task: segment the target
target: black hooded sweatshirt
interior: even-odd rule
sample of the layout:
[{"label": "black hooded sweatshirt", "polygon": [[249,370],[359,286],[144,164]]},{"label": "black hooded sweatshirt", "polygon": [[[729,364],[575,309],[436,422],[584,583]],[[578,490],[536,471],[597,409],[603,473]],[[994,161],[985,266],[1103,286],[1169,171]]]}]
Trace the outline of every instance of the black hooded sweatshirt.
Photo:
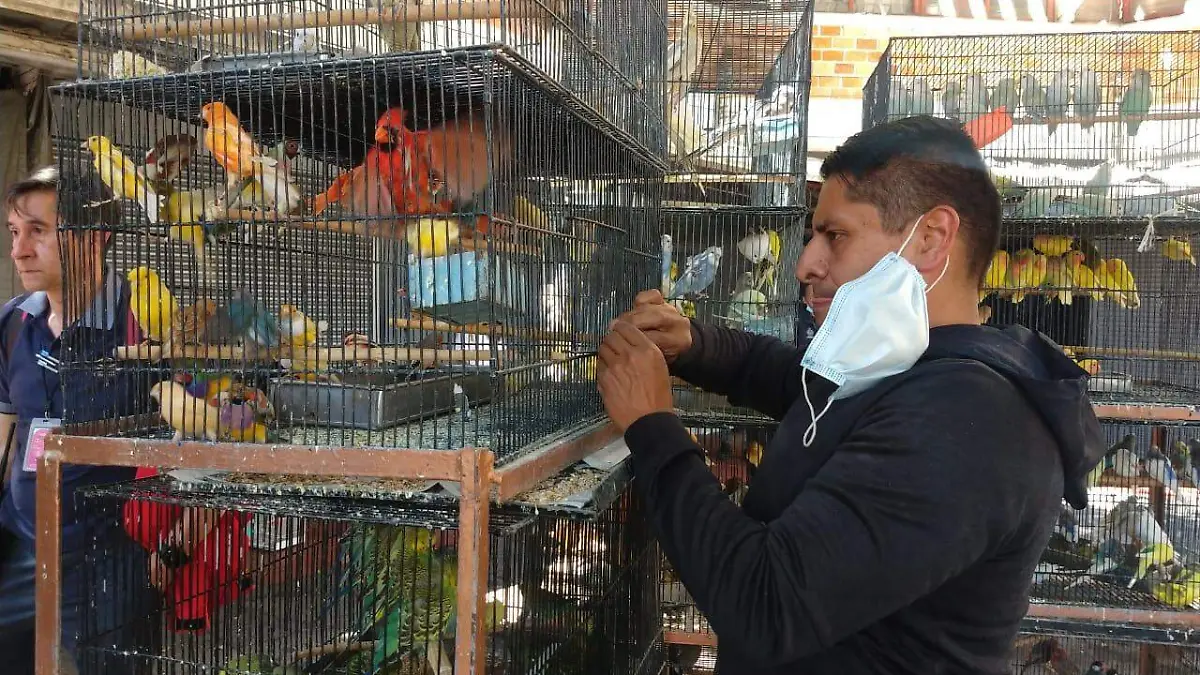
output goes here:
[{"label": "black hooded sweatshirt", "polygon": [[[835,401],[817,425],[815,441],[806,449],[801,440],[811,417],[801,391],[801,349],[766,336],[693,323],[693,346],[672,365],[672,374],[781,421],[739,509],[723,492],[679,418],[667,412],[640,418],[624,434],[634,460],[635,481],[665,553],[718,637],[718,675],[808,675],[1006,673],[1008,652],[1027,608],[1032,574],[1050,536],[1064,496],[1075,509],[1086,506],[1086,475],[1104,453],[1100,427],[1086,393],[1086,374],[1047,339],[1022,327],[945,326],[931,330],[929,348],[917,366],[852,397]],[[834,387],[828,381],[807,373],[813,406],[820,411]]]}]

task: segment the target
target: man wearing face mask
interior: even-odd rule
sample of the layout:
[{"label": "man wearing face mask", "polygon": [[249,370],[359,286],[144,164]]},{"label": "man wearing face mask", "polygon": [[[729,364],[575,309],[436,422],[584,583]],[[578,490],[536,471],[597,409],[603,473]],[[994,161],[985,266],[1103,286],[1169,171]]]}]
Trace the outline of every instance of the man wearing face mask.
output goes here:
[{"label": "man wearing face mask", "polygon": [[[640,293],[635,308],[616,321],[601,348],[598,384],[611,420],[623,431],[633,457],[637,485],[664,551],[719,638],[718,674],[1002,673],[1028,599],[1033,570],[1048,541],[1063,497],[1077,510],[1086,507],[1085,478],[1104,452],[1100,429],[1086,394],[1086,374],[1046,339],[1020,326],[1002,330],[979,325],[976,295],[999,238],[1001,204],[981,156],[957,124],[920,116],[872,128],[851,138],[825,160],[811,238],[795,270],[819,327],[806,349],[773,338],[687,321],[654,291]],[[668,372],[781,422],[740,508],[728,499],[673,410]]]}]

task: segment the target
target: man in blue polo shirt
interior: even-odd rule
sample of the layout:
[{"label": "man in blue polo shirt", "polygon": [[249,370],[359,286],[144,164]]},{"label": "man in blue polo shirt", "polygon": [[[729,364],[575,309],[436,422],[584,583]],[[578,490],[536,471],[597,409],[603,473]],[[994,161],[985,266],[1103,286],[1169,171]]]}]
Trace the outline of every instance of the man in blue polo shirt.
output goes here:
[{"label": "man in blue polo shirt", "polygon": [[[8,302],[0,311],[0,444],[7,440],[8,461],[0,504],[0,649],[6,674],[33,674],[35,559],[34,555],[36,471],[37,458],[44,449],[44,432],[65,418],[72,422],[114,418],[147,408],[145,386],[129,376],[82,367],[59,374],[61,362],[86,363],[111,356],[114,347],[130,342],[129,291],[120,275],[103,264],[110,234],[102,229],[59,232],[60,221],[90,225],[113,224],[120,215],[109,191],[90,173],[63,177],[62,193],[73,195],[70,212],[59,213],[56,196],[60,187],[56,169],[42,169],[10,188],[4,204],[13,243],[11,255],[26,293]],[[147,583],[144,552],[121,529],[119,503],[88,504],[86,510],[76,508],[75,491],[83,486],[132,479],[134,469],[66,465],[63,470],[62,617],[63,649],[71,653],[81,630],[97,639],[104,653],[89,650],[88,663],[103,673],[134,673],[134,665],[120,656],[121,650],[145,649],[157,633],[158,599]],[[63,260],[71,261],[70,289],[64,288]],[[72,305],[64,308],[64,289]]]}]

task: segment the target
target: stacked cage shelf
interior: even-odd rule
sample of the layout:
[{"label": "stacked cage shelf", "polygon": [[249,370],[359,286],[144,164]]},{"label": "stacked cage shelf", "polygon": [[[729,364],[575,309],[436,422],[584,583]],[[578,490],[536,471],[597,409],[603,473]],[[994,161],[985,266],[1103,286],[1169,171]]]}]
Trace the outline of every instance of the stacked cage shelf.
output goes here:
[{"label": "stacked cage shelf", "polygon": [[[86,1],[81,8],[81,79],[54,89],[59,173],[107,183],[114,198],[85,204],[76,194],[60,193],[68,278],[102,280],[117,292],[66,298],[66,305],[129,314],[119,347],[100,343],[94,331],[64,334],[65,415],[39,469],[40,561],[45,568],[37,654],[46,666],[59,663],[60,524],[67,507],[58,495],[64,463],[181,470],[182,474],[93,493],[88,500],[186,505],[158,535],[171,537],[195,513],[217,514],[216,523],[248,520],[237,513],[342,521],[451,529],[457,582],[448,604],[458,617],[443,637],[455,639],[453,668],[461,674],[526,669],[531,652],[484,660],[488,557],[514,527],[506,504],[613,443],[617,431],[606,423],[595,386],[596,348],[608,323],[641,289],[657,285],[661,246],[659,214],[666,150],[661,83],[667,36],[664,2],[502,0],[431,5],[288,2]],[[642,534],[637,555],[608,563],[627,581],[604,592],[622,621],[658,620],[658,608],[629,608],[653,595],[633,588],[649,563]],[[256,670],[212,652],[126,655],[204,672]],[[614,666],[622,672],[651,672],[658,637],[642,629],[622,644],[640,650]],[[291,526],[316,535],[304,563],[317,565],[338,536],[332,523]],[[438,621],[427,601],[406,610],[406,622]],[[261,611],[295,613],[304,599],[281,596]],[[84,635],[84,653],[102,653],[105,635]],[[100,548],[94,558],[122,562]]]},{"label": "stacked cage shelf", "polygon": [[[669,170],[665,180],[662,205],[663,263],[659,288],[687,316],[794,341],[808,315],[797,313],[799,291],[792,273],[802,242],[807,210],[805,178],[812,4],[796,3],[768,11],[722,0],[708,3],[671,2],[670,41],[665,72]],[[677,405],[690,412],[742,417],[754,414],[731,406],[723,398],[708,396],[676,381]]]},{"label": "stacked cage shelf", "polygon": [[[1025,630],[1044,636],[1077,635],[1142,642],[1118,672],[1177,672],[1170,668],[1191,658],[1190,632],[1200,621],[1193,578],[1195,525],[1198,509],[1191,457],[1200,392],[1196,322],[1200,306],[1200,272],[1190,246],[1200,228],[1200,180],[1191,174],[1200,157],[1196,125],[1200,118],[1200,61],[1195,32],[1148,32],[893,39],[864,90],[864,127],[919,114],[956,119],[977,142],[1003,199],[1004,217],[1000,247],[986,275],[980,297],[980,319],[995,326],[1018,323],[1045,333],[1090,374],[1089,394],[1109,436],[1110,452],[1090,479],[1089,508],[1079,514],[1066,507],[1036,575]],[[1083,670],[1095,659],[1071,654]]]},{"label": "stacked cage shelf", "polygon": [[[94,537],[82,560],[84,585],[130,589],[148,581],[145,559],[128,553],[128,538],[140,543],[150,540],[170,521],[209,526],[212,553],[155,580],[164,600],[161,610],[132,615],[120,623],[108,622],[104,606],[86,607],[85,625],[103,627],[84,637],[82,673],[141,667],[145,672],[202,673],[318,672],[450,673],[455,646],[456,594],[460,531],[452,499],[426,495],[422,505],[328,493],[324,496],[305,495],[292,484],[270,494],[230,494],[210,476],[190,476],[183,481],[162,477],[88,489],[79,496],[81,509],[122,513],[123,530]],[[493,673],[657,673],[661,666],[655,581],[660,557],[629,487],[626,453],[589,459],[493,510],[487,531],[489,559],[480,563],[486,580],[483,663]],[[278,477],[248,475],[243,478],[260,487]]]}]

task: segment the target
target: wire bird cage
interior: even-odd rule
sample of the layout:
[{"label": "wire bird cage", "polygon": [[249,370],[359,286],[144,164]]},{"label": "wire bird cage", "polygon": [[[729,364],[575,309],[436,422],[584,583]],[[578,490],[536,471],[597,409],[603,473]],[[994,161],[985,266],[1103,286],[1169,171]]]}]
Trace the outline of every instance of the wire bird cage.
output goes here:
[{"label": "wire bird cage", "polygon": [[1017,323],[1042,332],[1064,347],[1090,373],[1089,392],[1093,403],[1111,406],[1190,406],[1200,399],[1200,347],[1193,324],[1200,313],[1200,272],[1189,245],[1198,228],[1188,219],[1121,220],[1078,219],[1006,221],[999,251],[994,257],[981,289],[980,317],[998,326]]},{"label": "wire bird cage", "polygon": [[792,2],[782,6],[715,0],[703,3],[684,1],[670,3],[670,41],[664,75],[669,165],[669,205],[694,204],[802,208],[804,204],[812,8],[809,2]]},{"label": "wire bird cage", "polygon": [[[608,322],[657,278],[659,242],[657,208],[661,171],[630,138],[501,46],[284,65],[266,70],[204,73],[68,84],[56,89],[58,133],[65,147],[87,146],[59,158],[64,172],[92,172],[113,186],[124,215],[111,231],[110,274],[127,281],[138,338],[110,355],[90,348],[91,332],[73,333],[63,373],[103,383],[119,374],[155,384],[160,414],[85,420],[94,396],[111,396],[105,385],[67,392],[65,423],[93,422],[86,435],[271,442],[308,446],[438,449],[489,447],[502,466],[548,438],[602,420],[603,410],[594,383],[595,351]],[[65,262],[69,276],[96,275],[94,257],[83,252]],[[86,231],[93,221],[71,218],[67,231]],[[66,193],[60,197],[67,213],[80,206]]]},{"label": "wire bird cage", "polygon": [[[660,211],[663,233],[660,284],[664,296],[685,316],[699,321],[776,337],[786,342],[799,343],[806,339],[811,317],[801,304],[793,271],[805,231],[807,211],[747,207],[731,208],[673,208]],[[702,392],[689,385],[676,380],[676,405],[690,413],[710,412],[719,415],[758,415],[751,411],[730,406],[725,397]]]},{"label": "wire bird cage", "polygon": [[1103,634],[1077,635],[1070,633],[1075,627],[1068,624],[1050,626],[1027,626],[1014,640],[1008,672],[1018,674],[1042,675],[1052,673],[1097,673],[1101,675],[1121,675],[1135,673],[1139,675],[1185,675],[1200,670],[1200,648],[1190,636],[1179,632],[1144,632],[1133,626],[1117,628]]},{"label": "wire bird cage", "polygon": [[[776,423],[760,422],[722,422],[708,414],[698,415],[685,413],[683,419],[689,431],[704,451],[707,463],[732,501],[740,505],[776,429]],[[701,645],[715,645],[715,636],[706,620],[664,556],[661,565],[660,587],[664,633],[663,641],[667,646],[667,659],[675,673],[689,672],[701,657]]]},{"label": "wire bird cage", "polygon": [[666,46],[666,7],[657,0],[624,3],[611,0],[460,0],[434,3],[406,3],[395,0],[214,0],[84,0],[81,9],[81,78],[113,80],[182,73],[229,74],[307,63],[321,64],[346,58],[371,59],[395,53],[432,52],[503,44],[529,69],[566,89],[658,155],[665,146],[662,98],[648,83],[660,81]]},{"label": "wire bird cage", "polygon": [[[118,664],[151,672],[257,675],[274,672],[450,674],[457,640],[477,641],[488,673],[658,673],[662,663],[656,583],[660,555],[628,485],[629,470],[602,471],[582,466],[541,485],[491,515],[486,556],[470,563],[486,575],[483,621],[474,630],[457,620],[458,596],[472,592],[459,581],[461,538],[454,509],[444,504],[293,496],[285,494],[231,494],[219,485],[192,477],[182,482],[163,476],[79,492],[81,509],[121,513],[122,527],[96,533],[84,558],[83,584],[114,586],[122,597],[152,591],[162,599],[161,612],[118,617],[101,601],[86,607],[78,659],[79,673],[102,673]],[[181,553],[171,568],[149,562],[148,555],[163,550],[163,541]]]},{"label": "wire bird cage", "polygon": [[1196,102],[1200,80],[1200,52],[1196,32],[1129,32],[1041,35],[893,38],[864,89],[863,128],[915,114],[927,114],[960,120],[978,143],[1006,200],[1006,217],[1022,219],[1059,219],[1068,217],[1141,218],[1159,215],[1200,216],[1200,103]]}]

